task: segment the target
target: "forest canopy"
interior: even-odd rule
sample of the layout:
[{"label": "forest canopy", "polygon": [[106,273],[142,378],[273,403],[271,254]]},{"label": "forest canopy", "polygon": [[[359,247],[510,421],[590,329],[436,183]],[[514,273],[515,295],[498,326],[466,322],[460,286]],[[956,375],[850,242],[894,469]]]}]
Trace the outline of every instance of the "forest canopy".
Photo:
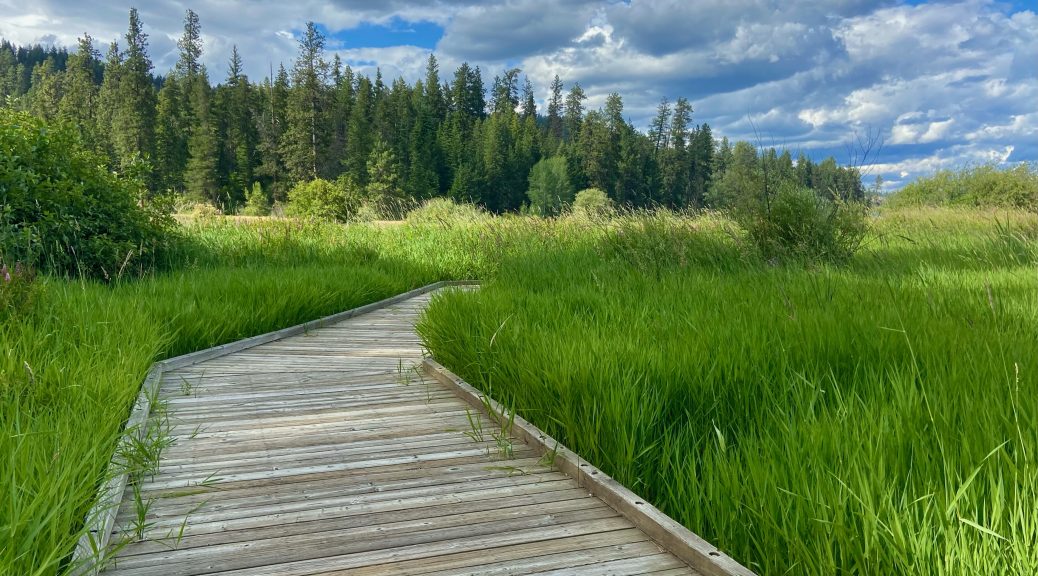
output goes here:
[{"label": "forest canopy", "polygon": [[[434,54],[429,55],[424,78],[411,83],[357,73],[336,54],[329,59],[323,34],[312,22],[301,35],[297,60],[259,81],[250,80],[243,71],[243,55],[233,48],[225,71],[209,71],[202,63],[201,23],[196,13],[187,11],[175,69],[156,75],[138,11],[130,9],[128,32],[102,55],[89,35],[82,36],[77,50],[17,46],[0,41],[0,100],[44,119],[74,125],[86,147],[106,159],[113,171],[126,171],[146,164],[145,182],[149,195],[173,195],[184,203],[206,202],[229,213],[262,211],[262,207],[285,202],[298,184],[319,180],[333,182],[350,197],[373,202],[415,202],[445,196],[499,213],[544,205],[541,190],[601,189],[615,206],[722,207],[757,187],[783,182],[810,189],[827,199],[861,199],[865,194],[856,168],[839,166],[832,157],[817,164],[802,154],[794,161],[790,153],[715,137],[707,123],[695,124],[691,103],[685,98],[662,101],[646,132],[639,131],[625,116],[622,95],[609,94],[602,109],[588,110],[586,93],[577,82],[568,86],[556,75],[548,89],[545,110],[539,110],[534,84],[516,67],[485,79],[483,70],[466,63],[443,75]],[[550,159],[553,169],[530,174],[535,165]]]}]

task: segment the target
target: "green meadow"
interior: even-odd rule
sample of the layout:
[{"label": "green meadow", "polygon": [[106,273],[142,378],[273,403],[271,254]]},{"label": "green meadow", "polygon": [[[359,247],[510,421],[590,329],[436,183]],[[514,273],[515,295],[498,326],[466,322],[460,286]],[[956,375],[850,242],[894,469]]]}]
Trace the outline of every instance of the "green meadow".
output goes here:
[{"label": "green meadow", "polygon": [[1038,216],[1024,212],[916,208],[876,212],[861,250],[843,266],[803,262],[774,263],[757,256],[738,227],[718,215],[644,212],[612,217],[435,217],[394,224],[309,224],[290,220],[205,218],[181,225],[182,246],[162,272],[106,283],[39,276],[21,296],[8,296],[0,328],[0,573],[27,575],[62,573],[142,379],[153,361],[257,334],[376,300],[438,280],[472,278],[484,282],[479,291],[437,296],[418,328],[434,358],[550,433],[693,530],[760,574],[1024,574],[1038,572],[1038,338]]}]

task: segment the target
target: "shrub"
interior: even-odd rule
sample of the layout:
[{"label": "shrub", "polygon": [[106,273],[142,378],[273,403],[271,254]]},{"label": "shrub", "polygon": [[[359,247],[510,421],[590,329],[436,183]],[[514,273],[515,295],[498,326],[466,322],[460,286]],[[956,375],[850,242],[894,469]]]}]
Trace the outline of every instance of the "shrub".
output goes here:
[{"label": "shrub", "polygon": [[185,212],[193,218],[197,220],[210,220],[222,215],[221,209],[208,202],[197,202],[190,205]]},{"label": "shrub", "polygon": [[572,209],[573,213],[589,217],[595,219],[608,217],[615,212],[612,201],[605,192],[597,188],[588,188],[577,193],[572,204]]},{"label": "shrub", "polygon": [[[144,202],[144,189],[138,177],[116,175],[106,169],[100,157],[85,149],[76,130],[63,124],[51,125],[29,114],[0,108],[0,253],[6,262],[22,262],[35,269],[61,275],[80,275],[108,279],[131,271],[142,272],[154,267],[175,240],[174,223],[167,203],[157,201]],[[147,165],[139,163],[130,173],[144,171]]]},{"label": "shrub", "polygon": [[735,218],[746,231],[751,241],[765,259],[773,261],[790,259],[797,260],[841,262],[848,260],[858,249],[867,231],[867,210],[863,203],[823,198],[813,191],[793,184],[782,185],[768,202],[745,205],[735,213]]},{"label": "shrub", "polygon": [[531,170],[529,177],[529,184],[528,195],[532,212],[544,216],[551,216],[558,215],[573,199],[573,192],[568,173],[566,159],[562,155],[543,159],[536,163]]},{"label": "shrub", "polygon": [[37,292],[36,272],[27,266],[18,263],[9,268],[6,264],[0,264],[0,322],[12,317],[24,316],[31,308]]},{"label": "shrub", "polygon": [[992,164],[988,164],[955,171],[947,170],[939,171],[930,176],[919,178],[892,195],[888,202],[892,207],[954,205],[984,207],[1021,208],[1038,212],[1038,164],[1020,164],[1011,168],[1002,168]]},{"label": "shrub", "polygon": [[271,205],[269,200],[260,183],[256,181],[251,188],[245,191],[246,202],[242,214],[249,216],[268,216],[271,212]]},{"label": "shrub", "polygon": [[367,201],[362,203],[358,209],[352,214],[351,221],[355,222],[370,223],[386,219],[386,214],[380,207],[373,202]]},{"label": "shrub", "polygon": [[358,192],[355,184],[349,178],[343,177],[334,182],[318,179],[308,182],[300,182],[289,191],[288,199],[289,203],[288,212],[292,215],[323,220],[342,222],[347,222],[353,219],[361,206],[361,196]]},{"label": "shrub", "polygon": [[440,198],[427,199],[421,206],[410,211],[405,219],[410,223],[425,224],[437,223],[444,224],[479,221],[487,217],[487,213],[477,206],[467,203],[459,203],[449,198]]}]

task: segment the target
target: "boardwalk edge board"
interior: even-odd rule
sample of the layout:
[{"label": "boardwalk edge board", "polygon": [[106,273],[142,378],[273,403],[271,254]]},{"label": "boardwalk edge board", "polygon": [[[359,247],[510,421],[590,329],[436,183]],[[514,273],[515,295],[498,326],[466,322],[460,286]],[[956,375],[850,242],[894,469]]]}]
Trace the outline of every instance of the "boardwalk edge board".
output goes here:
[{"label": "boardwalk edge board", "polygon": [[[163,372],[189,366],[267,343],[302,334],[389,306],[445,287],[477,285],[475,281],[439,281],[392,297],[283,329],[251,337],[157,362],[151,366],[142,384],[141,389],[121,436],[120,445],[136,440],[146,439],[153,398],[157,396]],[[85,523],[88,529],[79,540],[73,553],[70,565],[72,576],[85,576],[97,574],[104,563],[116,517],[128,481],[127,472],[114,473],[123,468],[117,449],[108,465],[106,479],[99,488],[96,502],[87,515]]]},{"label": "boardwalk edge board", "polygon": [[[512,433],[541,454],[554,452],[553,466],[574,479],[581,486],[616,510],[664,548],[705,576],[756,576],[753,572],[736,561],[699,536],[665,514],[567,448],[526,420],[515,413]],[[465,402],[480,412],[486,412],[488,406],[494,413],[487,416],[514,418],[497,400],[488,397],[434,360],[427,357],[423,363],[423,369],[436,380],[446,386]]]}]

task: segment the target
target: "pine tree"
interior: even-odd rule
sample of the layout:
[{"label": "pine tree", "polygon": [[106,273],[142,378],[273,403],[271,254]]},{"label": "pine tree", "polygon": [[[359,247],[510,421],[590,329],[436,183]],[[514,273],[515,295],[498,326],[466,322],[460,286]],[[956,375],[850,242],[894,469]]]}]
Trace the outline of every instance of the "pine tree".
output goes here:
[{"label": "pine tree", "polygon": [[118,160],[115,150],[114,137],[112,133],[119,105],[120,81],[122,70],[122,55],[117,43],[113,41],[109,46],[105,60],[102,83],[98,95],[97,121],[99,127],[108,127],[102,131],[102,144],[105,156],[109,159],[110,164],[117,164]]},{"label": "pine tree", "polygon": [[[814,166],[811,160],[802,151],[798,156],[795,168],[795,177],[800,186],[805,187],[811,187],[813,180],[813,172]],[[727,139],[722,142],[726,143]]]},{"label": "pine tree", "polygon": [[399,217],[404,207],[402,204],[403,196],[400,186],[399,166],[395,155],[387,143],[378,137],[366,166],[367,174],[365,192],[367,198],[383,215]]},{"label": "pine tree", "polygon": [[658,156],[661,150],[668,146],[668,141],[667,137],[670,129],[670,117],[671,111],[668,99],[665,96],[657,107],[657,113],[651,123],[648,135],[653,145],[653,152],[654,156]]},{"label": "pine tree", "polygon": [[189,127],[185,110],[187,105],[182,83],[174,73],[166,78],[158,95],[156,118],[156,156],[158,160],[155,166],[157,189],[164,191],[182,192],[184,187],[184,174],[187,164],[187,139]]},{"label": "pine tree", "polygon": [[202,53],[201,30],[197,14],[187,9],[184,21],[184,30],[178,45],[180,52],[175,75],[182,84],[185,106],[181,107],[181,118],[178,122],[187,129],[186,148],[186,161],[184,165],[183,181],[187,194],[196,201],[220,204],[218,172],[219,152],[217,127],[212,108],[212,91],[206,70],[200,63]]},{"label": "pine tree", "polygon": [[515,68],[504,71],[503,76],[495,77],[492,92],[492,111],[495,113],[514,113],[519,104],[518,77],[521,69]]},{"label": "pine tree", "polygon": [[0,41],[0,101],[4,101],[10,98],[15,98],[20,95],[17,90],[19,85],[19,64],[15,55],[13,46],[4,41]]},{"label": "pine tree", "polygon": [[[714,142],[710,126],[705,123],[695,131],[690,147],[691,177],[692,181],[691,194],[691,202],[697,206],[703,206],[713,179],[714,157]],[[790,175],[792,172],[792,163],[790,159],[789,164]]]},{"label": "pine tree", "polygon": [[440,84],[438,63],[434,55],[431,52],[427,62],[424,86],[425,91],[424,96],[426,110],[435,122],[441,121],[446,115],[446,103],[444,97],[442,88]]},{"label": "pine tree", "polygon": [[285,200],[289,186],[286,176],[281,150],[283,139],[289,87],[288,74],[283,65],[278,70],[276,77],[267,79],[261,91],[262,102],[260,108],[262,117],[258,122],[258,138],[257,151],[259,155],[259,164],[256,169],[256,175],[264,179],[266,183],[265,189],[269,191],[273,201],[278,202]]},{"label": "pine tree", "polygon": [[331,126],[331,137],[327,157],[332,172],[339,172],[345,153],[350,113],[354,102],[354,73],[350,66],[343,64],[337,53],[333,60],[331,76],[331,83],[330,108],[328,115]]},{"label": "pine tree", "polygon": [[529,172],[529,187],[527,193],[530,203],[531,210],[536,214],[544,216],[555,216],[561,213],[565,206],[573,202],[574,190],[570,181],[564,157],[557,156],[550,158],[545,158],[536,163]]},{"label": "pine tree", "polygon": [[574,84],[568,93],[565,102],[564,131],[564,139],[571,142],[576,140],[580,132],[584,114],[584,101],[588,98],[579,84]]},{"label": "pine tree", "polygon": [[671,118],[669,134],[669,146],[661,160],[662,194],[668,206],[675,208],[681,208],[687,206],[692,200],[691,164],[689,151],[687,147],[690,134],[689,127],[691,121],[692,107],[685,98],[679,98],[675,104]]},{"label": "pine tree", "polygon": [[651,141],[637,132],[629,125],[625,125],[620,134],[616,164],[616,181],[614,193],[615,203],[626,206],[644,206],[649,204],[653,195],[653,184],[655,180],[653,154]]},{"label": "pine tree", "polygon": [[78,127],[81,137],[88,148],[98,152],[103,152],[104,148],[101,142],[101,136],[97,120],[99,101],[95,73],[99,65],[100,56],[93,46],[93,39],[88,35],[84,35],[79,41],[78,51],[67,60],[63,96],[59,105],[58,116]]},{"label": "pine tree", "polygon": [[409,138],[409,151],[410,163],[407,172],[406,192],[412,197],[418,199],[430,198],[440,193],[440,156],[437,144],[435,120],[433,113],[424,107],[420,107]]},{"label": "pine tree", "polygon": [[598,188],[607,192],[610,197],[615,197],[615,168],[616,156],[613,148],[614,144],[608,121],[604,114],[599,111],[591,111],[585,117],[578,136],[578,147],[581,165],[591,187]]},{"label": "pine tree", "polygon": [[202,54],[201,25],[198,15],[192,10],[188,9],[185,16],[184,32],[177,44],[179,51],[179,58],[176,64],[176,72],[182,79],[194,79],[200,72],[200,61]]},{"label": "pine tree", "polygon": [[451,89],[451,99],[454,107],[453,111],[458,113],[468,126],[474,120],[484,118],[486,114],[485,92],[480,69],[471,67],[468,63],[464,63],[456,70]]},{"label": "pine tree", "polygon": [[357,183],[362,185],[366,182],[367,174],[367,162],[371,151],[373,140],[372,128],[373,100],[373,86],[367,77],[362,76],[358,81],[356,92],[356,99],[350,117],[348,130],[346,154],[343,163],[347,174]]},{"label": "pine tree", "polygon": [[560,141],[563,137],[563,122],[562,118],[563,108],[563,98],[562,93],[563,85],[557,73],[553,79],[550,89],[551,95],[548,104],[547,115],[548,113],[548,133]]},{"label": "pine tree", "polygon": [[122,169],[128,168],[139,159],[149,160],[153,158],[156,95],[151,76],[152,64],[147,53],[148,42],[137,10],[131,7],[129,15],[129,27],[125,37],[127,44],[124,58],[118,69],[118,82],[117,101],[113,116],[112,133],[115,151]]},{"label": "pine tree", "polygon": [[297,180],[310,180],[330,175],[326,160],[326,151],[330,137],[326,115],[328,64],[323,58],[325,39],[313,22],[308,22],[306,31],[299,41],[299,53],[292,71],[292,84],[283,151],[285,163],[290,175]]},{"label": "pine tree", "polygon": [[65,73],[56,69],[55,62],[50,57],[33,67],[31,86],[28,93],[29,109],[35,115],[50,121],[58,117],[59,104],[62,98]]},{"label": "pine tree", "polygon": [[249,81],[243,71],[243,64],[237,46],[233,46],[224,91],[221,119],[224,127],[223,148],[221,155],[229,189],[236,195],[242,194],[253,182],[256,163],[256,151],[258,138],[255,119],[253,115],[252,92]]},{"label": "pine tree", "polygon": [[187,144],[188,159],[186,165],[184,179],[187,192],[193,198],[219,204],[225,204],[225,210],[232,207],[227,205],[231,199],[225,199],[222,203],[219,194],[219,184],[217,176],[218,152],[217,132],[211,109],[211,89],[205,68],[201,67],[194,80],[188,84],[188,100],[191,111],[191,123],[190,134]]},{"label": "pine tree", "polygon": [[530,80],[527,76],[524,81],[522,100],[522,109],[521,113],[523,118],[536,118],[536,107],[534,90]]}]

